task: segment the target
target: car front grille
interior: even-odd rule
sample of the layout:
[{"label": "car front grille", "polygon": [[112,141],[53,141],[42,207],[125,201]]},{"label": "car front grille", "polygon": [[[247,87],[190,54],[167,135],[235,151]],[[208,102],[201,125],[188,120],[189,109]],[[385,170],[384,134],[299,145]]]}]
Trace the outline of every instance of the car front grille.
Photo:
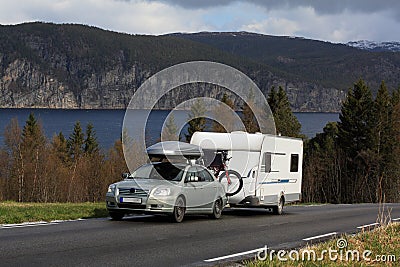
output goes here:
[{"label": "car front grille", "polygon": [[119,188],[119,195],[121,196],[138,197],[148,197],[148,190],[144,190],[140,188]]},{"label": "car front grille", "polygon": [[145,209],[146,207],[146,205],[140,204],[124,203],[119,203],[117,204],[119,208],[136,209]]}]

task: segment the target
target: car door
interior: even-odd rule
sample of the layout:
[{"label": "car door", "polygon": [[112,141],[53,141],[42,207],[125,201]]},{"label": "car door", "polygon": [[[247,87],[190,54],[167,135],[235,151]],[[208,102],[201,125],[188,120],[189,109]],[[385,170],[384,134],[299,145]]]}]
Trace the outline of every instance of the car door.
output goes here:
[{"label": "car door", "polygon": [[198,200],[201,199],[201,195],[203,191],[199,185],[199,173],[197,168],[193,166],[190,166],[186,173],[184,184],[184,194],[186,198],[186,207],[188,211],[195,210],[197,210],[199,204]]},{"label": "car door", "polygon": [[213,177],[204,167],[198,166],[197,168],[199,180],[196,186],[201,193],[199,196],[199,198],[195,200],[197,204],[197,206],[201,209],[208,209],[212,208],[213,204],[217,197],[217,185]]}]

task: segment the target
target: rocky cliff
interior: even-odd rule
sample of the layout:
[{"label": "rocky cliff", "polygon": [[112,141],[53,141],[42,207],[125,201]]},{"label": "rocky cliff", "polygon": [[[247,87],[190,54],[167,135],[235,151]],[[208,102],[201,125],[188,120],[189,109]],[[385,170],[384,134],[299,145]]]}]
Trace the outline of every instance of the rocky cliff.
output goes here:
[{"label": "rocky cliff", "polygon": [[[145,36],[121,34],[81,25],[61,25],[37,23],[12,26],[0,26],[0,108],[20,108],[24,107],[49,108],[119,109],[127,106],[132,95],[146,79],[161,69],[178,63],[196,60],[210,60],[224,63],[237,68],[253,79],[266,95],[272,86],[282,86],[287,92],[294,111],[309,111],[337,112],[346,92],[346,88],[325,85],[316,81],[311,81],[274,68],[266,64],[235,55],[209,45],[173,36]],[[167,109],[192,95],[201,95],[220,98],[222,94],[221,88],[214,86],[202,87],[191,85],[184,90],[178,90],[162,99],[157,107]]]}]

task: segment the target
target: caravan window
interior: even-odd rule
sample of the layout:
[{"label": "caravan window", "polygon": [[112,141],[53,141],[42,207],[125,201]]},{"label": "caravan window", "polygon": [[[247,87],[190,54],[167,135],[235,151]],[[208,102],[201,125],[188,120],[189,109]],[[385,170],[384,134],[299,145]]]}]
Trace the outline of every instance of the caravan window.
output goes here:
[{"label": "caravan window", "polygon": [[290,171],[291,172],[298,172],[299,159],[299,155],[297,154],[291,154]]},{"label": "caravan window", "polygon": [[271,168],[272,160],[271,153],[269,152],[265,152],[263,155],[262,163],[261,168],[261,172],[267,172],[267,173],[271,172]]}]

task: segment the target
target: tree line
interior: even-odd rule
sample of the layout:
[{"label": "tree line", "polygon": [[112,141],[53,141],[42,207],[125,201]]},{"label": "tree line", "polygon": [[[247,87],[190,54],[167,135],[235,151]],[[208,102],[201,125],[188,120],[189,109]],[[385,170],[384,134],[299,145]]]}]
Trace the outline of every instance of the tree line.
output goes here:
[{"label": "tree line", "polygon": [[12,119],[4,133],[4,145],[0,151],[0,200],[11,200],[21,202],[70,202],[103,201],[108,184],[119,180],[120,174],[127,170],[124,160],[121,141],[119,139],[105,154],[100,150],[93,125],[89,123],[84,132],[79,121],[75,123],[73,131],[68,138],[61,133],[53,136],[51,140],[47,140],[42,129],[41,125],[31,113],[22,129],[19,125],[17,119]]},{"label": "tree line", "polygon": [[[400,118],[400,89],[390,94],[383,81],[375,98],[363,80],[359,80],[349,90],[346,98],[342,105],[338,122],[328,122],[321,133],[310,139],[301,134],[301,126],[291,109],[286,93],[282,87],[271,89],[267,99],[275,120],[276,132],[286,136],[304,138],[303,186],[303,201],[308,202],[348,203],[361,202],[396,202],[400,200]],[[103,201],[107,185],[120,179],[120,174],[128,170],[124,159],[122,140],[117,140],[112,148],[104,153],[99,147],[93,125],[88,123],[84,132],[79,122],[75,123],[73,131],[69,137],[65,137],[61,132],[47,141],[40,124],[31,113],[22,129],[18,124],[17,119],[12,119],[4,133],[4,145],[0,150],[0,200],[12,200],[22,202],[66,202]],[[194,103],[188,117],[188,133],[180,138],[189,141],[193,132],[208,130],[219,132],[231,131],[217,122],[212,123],[211,129],[206,129],[206,109],[199,101]],[[248,103],[242,106],[242,120],[247,132],[255,133],[260,129]],[[171,116],[164,129],[166,138],[178,135],[173,116]],[[136,154],[130,155],[138,165],[145,161],[142,155],[133,148]],[[233,102],[225,93],[220,101],[235,110]],[[224,126],[229,128],[230,123],[216,107],[216,117],[224,121]],[[130,148],[136,145],[127,138],[123,138]]]},{"label": "tree line", "polygon": [[314,202],[346,203],[363,202],[399,202],[400,196],[400,89],[394,91],[390,95],[384,82],[382,82],[375,98],[364,81],[360,80],[348,92],[347,96],[342,105],[338,123],[330,122],[324,127],[323,132],[317,135],[306,143],[304,167],[304,179],[303,190],[305,201]]}]

